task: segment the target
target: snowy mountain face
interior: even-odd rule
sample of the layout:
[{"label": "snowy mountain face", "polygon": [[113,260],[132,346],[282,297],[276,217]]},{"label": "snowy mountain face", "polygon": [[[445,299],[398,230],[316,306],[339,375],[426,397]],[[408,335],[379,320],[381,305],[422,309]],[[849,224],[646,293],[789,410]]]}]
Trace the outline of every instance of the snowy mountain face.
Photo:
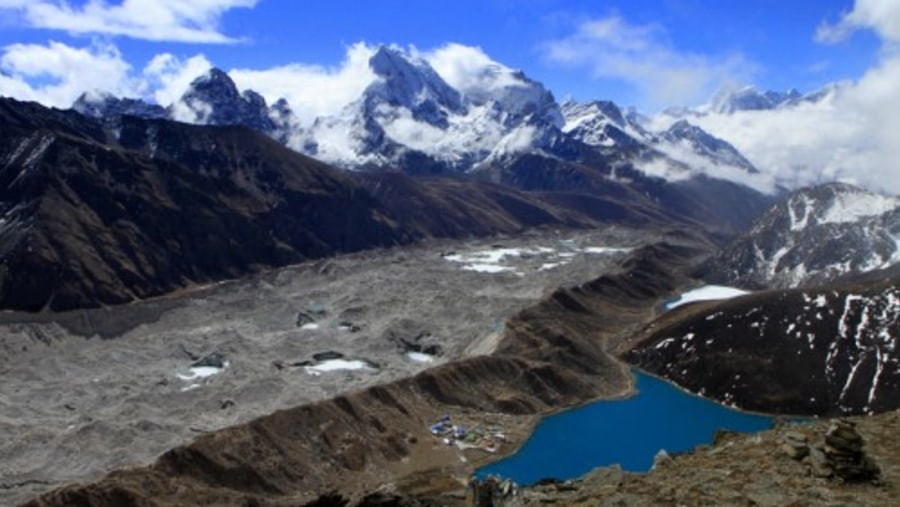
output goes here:
[{"label": "snowy mountain face", "polygon": [[715,137],[685,120],[678,120],[665,131],[654,133],[648,131],[633,114],[627,115],[614,103],[607,101],[596,101],[585,103],[566,102],[562,108],[566,121],[563,131],[580,141],[610,153],[616,151],[626,150],[633,155],[627,161],[646,173],[670,179],[684,179],[691,176],[696,170],[726,168],[735,175],[758,173],[757,169],[731,145],[722,139]]},{"label": "snowy mountain face", "polygon": [[834,183],[798,191],[773,207],[757,220],[750,231],[737,239],[709,261],[705,277],[710,280],[752,287],[794,287],[829,280],[844,275],[882,269],[900,263],[900,198],[870,193],[849,185]]},{"label": "snowy mountain face", "polygon": [[362,94],[335,114],[321,116],[302,125],[283,98],[268,107],[264,98],[252,90],[239,91],[227,73],[215,68],[194,80],[180,99],[165,109],[131,99],[80,100],[75,108],[93,117],[108,117],[124,113],[155,118],[163,116],[188,123],[216,125],[244,125],[265,133],[297,151],[345,169],[399,169],[409,173],[474,173],[493,180],[523,180],[515,175],[502,176],[504,171],[520,171],[523,157],[602,166],[608,177],[629,180],[637,173],[679,182],[703,173],[722,179],[721,167],[730,170],[724,178],[746,186],[745,175],[756,170],[733,147],[689,124],[678,123],[666,132],[650,133],[633,110],[627,114],[610,101],[559,104],[543,85],[514,70],[488,59],[468,69],[464,80],[455,75],[453,86],[423,58],[395,47],[383,46],[373,50],[368,62],[372,77]]},{"label": "snowy mountain face", "polygon": [[650,141],[650,136],[640,125],[626,118],[618,106],[610,101],[595,101],[584,103],[568,101],[561,106],[565,121],[562,131],[586,144],[599,147],[625,147],[634,148]]},{"label": "snowy mountain face", "polygon": [[893,274],[823,288],[765,291],[675,315],[629,353],[629,360],[698,394],[746,409],[789,414],[832,415],[882,412],[900,407],[900,398],[896,395],[900,382],[900,336],[896,333],[900,326],[900,272],[893,270]]},{"label": "snowy mountain face", "polygon": [[722,93],[715,97],[709,107],[709,112],[728,114],[740,111],[769,110],[784,107],[798,103],[803,97],[799,91],[792,89],[786,92],[770,91],[761,91],[753,87],[747,87],[739,90]]},{"label": "snowy mountain face", "polygon": [[270,115],[265,99],[251,89],[240,93],[232,79],[224,72],[215,68],[194,80],[185,94],[175,103],[168,108],[170,118],[189,123],[209,125],[244,125],[266,133],[275,131],[277,127]]},{"label": "snowy mountain face", "polygon": [[156,104],[151,104],[139,99],[115,97],[109,94],[93,92],[81,94],[71,108],[89,117],[110,119],[123,115],[128,115],[146,119],[170,119],[192,124],[221,126],[244,125],[279,139],[286,138],[285,132],[295,121],[289,105],[283,98],[269,108],[261,95],[251,90],[240,92],[231,78],[222,70],[214,68],[195,79],[179,100],[165,108]]},{"label": "snowy mountain face", "polygon": [[562,116],[552,94],[541,85],[520,73],[496,64],[482,70],[477,85],[461,90],[454,89],[425,61],[393,48],[380,47],[370,59],[369,66],[378,79],[367,87],[360,99],[350,104],[339,115],[318,118],[312,126],[294,140],[292,147],[337,165],[352,169],[374,166],[405,166],[410,158],[441,171],[467,172],[488,161],[512,153],[543,150],[552,152],[562,121]]},{"label": "snowy mountain face", "polygon": [[[667,130],[660,135],[663,144],[682,147],[691,153],[723,165],[739,168],[749,173],[757,173],[758,171],[735,147],[725,141],[710,134],[685,120],[679,120]],[[663,152],[666,146],[662,146]]]},{"label": "snowy mountain face", "polygon": [[149,104],[141,100],[128,98],[120,98],[104,93],[89,93],[85,92],[73,104],[72,109],[86,116],[97,118],[106,118],[123,115],[135,116],[147,119],[156,119],[167,118],[168,114],[163,107],[153,104]]}]

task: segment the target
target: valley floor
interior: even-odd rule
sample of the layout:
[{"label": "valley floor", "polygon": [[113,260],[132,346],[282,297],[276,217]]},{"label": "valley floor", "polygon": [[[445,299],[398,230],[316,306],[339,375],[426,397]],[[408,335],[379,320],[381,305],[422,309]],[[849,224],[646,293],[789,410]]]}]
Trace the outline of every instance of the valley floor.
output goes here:
[{"label": "valley floor", "polygon": [[[546,297],[555,289],[594,279],[614,266],[631,249],[660,239],[657,234],[610,227],[606,230],[573,232],[536,231],[517,237],[433,243],[409,248],[360,253],[284,268],[251,279],[191,290],[177,296],[108,309],[73,312],[51,318],[8,313],[0,317],[0,504],[14,504],[68,483],[96,480],[114,468],[147,464],[164,451],[206,433],[282,409],[334,397],[340,393],[396,380],[453,360],[492,353],[497,346],[508,317]],[[204,368],[191,368],[192,363],[213,353],[221,355]]]}]

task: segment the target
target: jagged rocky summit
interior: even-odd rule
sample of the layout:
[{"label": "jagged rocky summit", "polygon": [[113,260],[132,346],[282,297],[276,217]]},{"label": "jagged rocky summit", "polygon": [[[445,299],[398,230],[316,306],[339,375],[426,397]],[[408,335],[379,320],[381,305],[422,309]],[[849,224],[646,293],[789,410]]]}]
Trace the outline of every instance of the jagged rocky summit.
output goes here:
[{"label": "jagged rocky summit", "polygon": [[297,151],[346,169],[400,169],[408,173],[467,173],[494,180],[518,181],[521,177],[503,176],[524,164],[533,165],[535,160],[554,165],[584,164],[596,166],[598,158],[615,162],[610,171],[626,174],[635,170],[656,177],[686,177],[705,173],[704,165],[733,167],[740,171],[755,172],[754,166],[723,140],[717,139],[693,125],[681,124],[657,134],[649,133],[634,114],[625,114],[611,101],[559,104],[545,87],[521,72],[493,62],[480,69],[471,83],[452,86],[426,60],[396,47],[382,46],[374,49],[368,63],[373,79],[359,97],[344,106],[337,114],[322,116],[306,124],[296,117],[287,101],[281,98],[270,106],[255,90],[239,91],[232,79],[220,69],[213,69],[195,79],[181,98],[165,108],[135,99],[121,99],[98,93],[83,94],[73,106],[78,112],[102,119],[124,114],[150,118],[168,118],[195,124],[248,126],[269,135]]}]

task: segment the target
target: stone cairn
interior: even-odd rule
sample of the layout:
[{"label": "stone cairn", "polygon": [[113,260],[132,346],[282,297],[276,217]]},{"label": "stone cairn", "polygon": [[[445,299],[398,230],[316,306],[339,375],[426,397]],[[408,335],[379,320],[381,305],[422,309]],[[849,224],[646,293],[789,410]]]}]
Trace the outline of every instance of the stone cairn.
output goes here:
[{"label": "stone cairn", "polygon": [[509,479],[503,480],[495,476],[488,476],[482,482],[474,478],[470,480],[467,492],[466,503],[466,507],[518,507],[523,504],[522,499],[519,495],[518,487],[515,482]]},{"label": "stone cairn", "polygon": [[785,432],[781,449],[793,459],[807,463],[811,474],[824,478],[836,478],[849,482],[877,481],[880,475],[880,469],[863,450],[864,441],[857,431],[855,423],[844,419],[833,420],[824,436],[824,442],[819,445],[810,444],[804,434],[796,432]]}]

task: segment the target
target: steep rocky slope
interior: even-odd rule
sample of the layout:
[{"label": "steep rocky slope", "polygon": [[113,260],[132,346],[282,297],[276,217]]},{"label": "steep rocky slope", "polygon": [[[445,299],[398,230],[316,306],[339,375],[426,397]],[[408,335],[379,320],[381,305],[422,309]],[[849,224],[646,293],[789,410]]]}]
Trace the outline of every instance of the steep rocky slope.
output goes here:
[{"label": "steep rocky slope", "polygon": [[346,251],[409,242],[411,237],[398,229],[374,198],[347,176],[288,150],[263,135],[241,128],[214,129],[123,116],[115,133],[119,140],[109,139],[102,126],[75,113],[56,112],[36,105],[4,100],[0,105],[3,165],[0,169],[0,199],[4,207],[0,254],[4,261],[0,281],[0,306],[34,311],[46,308],[57,310],[101,304],[113,304],[164,293],[190,284],[235,277],[261,268]]},{"label": "steep rocky slope", "polygon": [[852,282],[816,288],[764,291],[717,303],[700,303],[673,310],[651,326],[646,337],[626,358],[640,367],[662,376],[695,393],[749,410],[789,414],[823,415],[872,413],[898,409],[900,405],[900,350],[898,346],[900,323],[900,270],[895,270]]},{"label": "steep rocky slope", "polygon": [[797,191],[769,209],[755,221],[749,231],[737,238],[708,261],[699,274],[709,281],[754,288],[773,287],[785,288],[822,283],[843,276],[885,268],[900,261],[900,198],[875,194],[843,183],[833,183]]}]

